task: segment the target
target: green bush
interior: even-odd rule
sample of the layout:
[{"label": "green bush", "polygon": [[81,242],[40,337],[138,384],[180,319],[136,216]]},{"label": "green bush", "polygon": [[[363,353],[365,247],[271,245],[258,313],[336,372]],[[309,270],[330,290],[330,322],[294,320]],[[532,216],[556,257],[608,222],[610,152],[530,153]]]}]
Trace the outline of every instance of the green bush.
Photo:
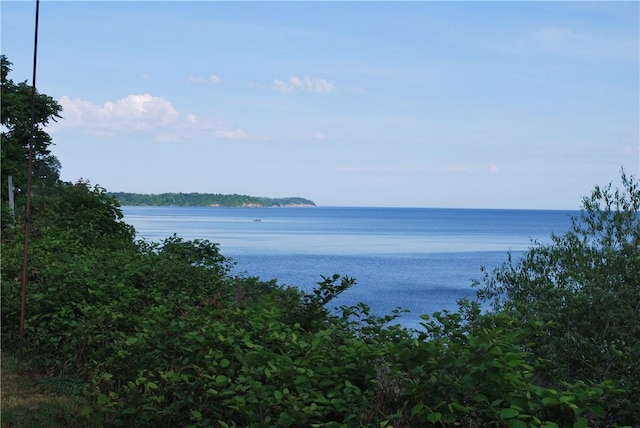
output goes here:
[{"label": "green bush", "polygon": [[580,381],[591,382],[611,382],[619,392],[608,397],[607,412],[609,418],[622,424],[632,424],[640,420],[640,294],[640,189],[637,181],[622,172],[622,189],[613,189],[611,184],[603,188],[597,186],[589,197],[584,199],[581,215],[573,219],[571,230],[560,236],[552,235],[550,245],[535,244],[520,260],[510,260],[500,268],[486,275],[479,287],[479,296],[486,301],[493,301],[495,310],[506,313],[521,326],[537,321],[545,323],[544,332],[533,339],[531,344],[532,356],[552,362],[539,375],[551,384]]}]

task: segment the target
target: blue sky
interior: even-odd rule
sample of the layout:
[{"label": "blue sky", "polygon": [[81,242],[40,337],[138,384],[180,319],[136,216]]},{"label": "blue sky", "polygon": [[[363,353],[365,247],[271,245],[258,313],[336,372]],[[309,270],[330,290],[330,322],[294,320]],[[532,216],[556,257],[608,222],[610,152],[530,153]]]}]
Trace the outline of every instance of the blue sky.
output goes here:
[{"label": "blue sky", "polygon": [[[621,167],[637,177],[640,171],[639,2],[125,2],[65,2],[41,0],[40,7],[37,88],[62,103],[64,119],[47,129],[54,141],[53,151],[62,162],[62,178],[71,182],[83,177],[110,190],[146,193],[177,192],[236,193],[271,197],[302,196],[326,206],[374,206],[575,209],[595,185],[618,180]],[[13,81],[31,80],[35,1],[1,1],[2,51],[13,64]]]}]

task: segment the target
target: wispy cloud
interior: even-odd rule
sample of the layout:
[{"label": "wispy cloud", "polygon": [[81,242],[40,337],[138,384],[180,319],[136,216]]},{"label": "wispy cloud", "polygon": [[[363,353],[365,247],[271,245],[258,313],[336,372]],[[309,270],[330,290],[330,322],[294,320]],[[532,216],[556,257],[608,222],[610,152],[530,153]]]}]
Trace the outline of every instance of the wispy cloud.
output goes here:
[{"label": "wispy cloud", "polygon": [[293,138],[298,141],[307,141],[318,142],[326,140],[328,138],[326,133],[321,131],[310,131],[308,132],[295,132],[291,134]]},{"label": "wispy cloud", "polygon": [[616,31],[604,31],[598,28],[580,28],[570,25],[539,25],[504,34],[500,38],[480,35],[474,40],[484,48],[504,54],[514,55],[519,58],[524,56],[531,57],[542,55],[551,55],[566,60],[578,58],[593,61],[620,61],[637,63],[638,53],[640,44],[636,33],[627,31],[623,29]]},{"label": "wispy cloud", "polygon": [[595,30],[579,30],[566,26],[542,26],[532,30],[526,37],[524,41],[526,49],[532,49],[536,51],[551,52],[564,55],[586,57],[592,60],[601,58],[637,61],[637,54],[639,46],[637,36],[623,33],[612,32],[608,33]]},{"label": "wispy cloud", "polygon": [[552,27],[540,27],[533,31],[533,38],[543,43],[553,45],[564,44],[582,40],[586,37],[577,33],[572,29],[564,27]]},{"label": "wispy cloud", "polygon": [[634,156],[640,160],[640,147],[636,145],[626,145],[622,147],[622,151],[625,155]]},{"label": "wispy cloud", "polygon": [[397,168],[393,166],[387,166],[384,165],[380,166],[348,166],[338,167],[337,171],[341,172],[352,173],[386,173],[393,172],[397,171]]},{"label": "wispy cloud", "polygon": [[466,166],[461,165],[457,164],[453,164],[442,167],[441,171],[445,172],[454,173],[463,173],[472,171],[472,169]]},{"label": "wispy cloud", "polygon": [[314,132],[311,136],[312,139],[318,141],[325,140],[327,137],[325,133],[321,132],[317,131],[319,132]]},{"label": "wispy cloud", "polygon": [[222,79],[218,76],[214,74],[209,75],[211,76],[206,77],[189,75],[186,80],[190,83],[200,84],[207,83],[217,84],[222,82]]},{"label": "wispy cloud", "polygon": [[302,78],[295,76],[290,76],[289,80],[287,81],[276,79],[272,81],[272,88],[281,92],[291,92],[298,91],[307,92],[326,93],[335,91],[336,87],[334,83],[325,79],[304,77]]},{"label": "wispy cloud", "polygon": [[220,139],[239,139],[248,137],[246,132],[239,128],[231,127],[209,120],[202,120],[193,114],[180,114],[168,100],[148,94],[136,94],[127,96],[115,101],[107,101],[100,105],[82,99],[63,96],[59,101],[63,109],[63,119],[52,127],[54,131],[69,128],[81,129],[90,134],[109,136],[139,132],[152,132],[157,140],[165,142],[207,138]]}]

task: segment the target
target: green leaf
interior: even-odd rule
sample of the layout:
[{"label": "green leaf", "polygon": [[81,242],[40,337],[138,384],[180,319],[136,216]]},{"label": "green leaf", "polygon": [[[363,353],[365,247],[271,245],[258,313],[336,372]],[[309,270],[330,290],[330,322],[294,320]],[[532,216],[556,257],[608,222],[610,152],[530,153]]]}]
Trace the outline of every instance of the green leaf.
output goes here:
[{"label": "green leaf", "polygon": [[599,417],[604,418],[606,413],[605,414],[605,410],[599,405],[593,405],[589,407],[589,409],[590,411]]},{"label": "green leaf", "polygon": [[519,413],[516,409],[510,408],[505,408],[500,410],[500,414],[501,418],[505,419],[509,419],[517,417]]},{"label": "green leaf", "polygon": [[84,406],[81,411],[80,410],[79,416],[84,417],[89,416],[93,411],[93,409],[89,406]]},{"label": "green leaf", "polygon": [[414,406],[411,411],[411,415],[415,416],[415,415],[419,413],[423,410],[424,406],[422,403],[419,403]]},{"label": "green leaf", "polygon": [[508,424],[509,428],[527,428],[527,424],[523,421],[516,419],[512,419],[508,421]]},{"label": "green leaf", "polygon": [[107,404],[109,400],[107,395],[103,394],[99,394],[97,401],[98,405],[105,405]]},{"label": "green leaf", "polygon": [[442,416],[441,412],[434,412],[427,415],[427,420],[432,423],[435,423],[440,421],[442,417]]},{"label": "green leaf", "polygon": [[456,402],[452,402],[451,404],[452,408],[460,412],[466,413],[468,412],[468,408],[467,407]]},{"label": "green leaf", "polygon": [[588,425],[585,419],[581,417],[579,417],[573,425],[574,428],[587,428],[588,426]]}]

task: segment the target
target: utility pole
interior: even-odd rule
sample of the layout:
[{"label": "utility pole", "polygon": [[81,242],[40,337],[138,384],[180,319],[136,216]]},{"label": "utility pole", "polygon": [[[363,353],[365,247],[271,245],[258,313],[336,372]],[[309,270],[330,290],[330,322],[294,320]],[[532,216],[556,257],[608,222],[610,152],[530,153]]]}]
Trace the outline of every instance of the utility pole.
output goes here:
[{"label": "utility pole", "polygon": [[23,265],[21,288],[21,300],[20,323],[20,361],[22,359],[24,336],[24,329],[26,309],[26,298],[28,275],[29,238],[31,218],[31,201],[34,141],[35,131],[36,89],[37,44],[38,40],[39,1],[40,0],[36,0],[35,23],[32,88],[31,111],[31,125],[29,143],[27,174],[26,204],[24,222],[24,242]]},{"label": "utility pole", "polygon": [[13,176],[8,176],[8,194],[9,204],[11,212],[13,218],[15,218],[15,206],[14,191],[15,189],[13,185]]}]

